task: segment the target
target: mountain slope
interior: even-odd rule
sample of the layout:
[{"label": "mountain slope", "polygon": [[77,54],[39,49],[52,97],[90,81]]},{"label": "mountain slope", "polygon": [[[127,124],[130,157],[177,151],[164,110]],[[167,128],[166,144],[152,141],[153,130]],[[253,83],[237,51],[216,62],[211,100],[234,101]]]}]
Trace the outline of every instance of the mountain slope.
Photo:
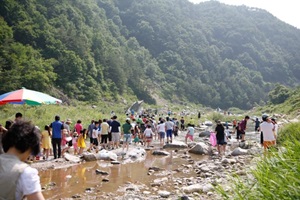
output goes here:
[{"label": "mountain slope", "polygon": [[292,87],[298,85],[300,81],[300,31],[280,21],[266,11],[242,6],[229,6],[215,2],[207,2],[196,5],[190,3],[186,0],[94,0],[87,1],[75,0],[51,0],[47,1],[27,0],[3,0],[0,6],[0,74],[0,94],[24,86],[35,90],[48,91],[54,87],[73,98],[84,101],[99,101],[104,98],[113,100],[121,96],[135,96],[149,103],[155,103],[153,92],[171,101],[188,101],[214,107],[226,108],[231,107],[250,108],[267,100],[267,93],[273,88],[273,84],[278,82]]}]

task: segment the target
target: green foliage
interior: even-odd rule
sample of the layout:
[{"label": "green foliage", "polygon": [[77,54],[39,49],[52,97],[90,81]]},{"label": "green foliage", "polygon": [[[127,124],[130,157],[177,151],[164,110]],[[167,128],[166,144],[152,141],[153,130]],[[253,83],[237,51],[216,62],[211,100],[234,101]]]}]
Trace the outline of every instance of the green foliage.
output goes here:
[{"label": "green foliage", "polygon": [[[285,24],[263,10],[255,10],[244,7],[228,6],[214,1],[194,5],[185,0],[146,0],[142,1],[136,0],[108,1],[109,0],[73,1],[43,1],[31,0],[25,1],[3,0],[0,5],[0,76],[0,94],[17,89],[23,86],[45,92],[55,87],[58,97],[62,93],[73,99],[92,102],[102,101],[102,97],[109,99],[116,99],[129,94],[150,104],[156,103],[154,96],[160,95],[171,101],[186,101],[207,106],[224,108],[237,107],[241,109],[247,109],[267,101],[267,95],[275,82],[293,87],[299,84],[300,42],[299,30]],[[271,100],[278,103],[287,98],[285,91],[280,90],[280,94],[271,93]]]},{"label": "green foliage", "polygon": [[279,104],[284,102],[290,95],[290,89],[289,89],[286,87],[282,85],[278,84],[276,84],[275,88],[270,92],[268,96],[269,96],[269,99],[271,103],[275,104]]}]

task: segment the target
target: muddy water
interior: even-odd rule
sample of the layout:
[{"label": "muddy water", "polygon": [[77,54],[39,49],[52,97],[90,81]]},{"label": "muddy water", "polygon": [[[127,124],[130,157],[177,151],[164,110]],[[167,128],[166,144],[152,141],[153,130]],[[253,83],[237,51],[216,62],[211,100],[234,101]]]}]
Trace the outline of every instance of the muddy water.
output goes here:
[{"label": "muddy water", "polygon": [[[150,150],[148,153],[144,162],[124,164],[117,165],[113,165],[106,161],[100,161],[88,162],[75,166],[64,169],[49,170],[40,172],[41,184],[44,189],[43,194],[47,200],[48,199],[70,198],[76,194],[87,196],[91,196],[100,195],[108,193],[112,193],[116,196],[122,195],[122,189],[128,182],[141,186],[140,190],[143,191],[143,186],[150,187],[150,183],[155,179],[168,176],[169,180],[178,177],[182,178],[184,177],[189,178],[191,174],[186,174],[181,172],[177,173],[172,173],[172,171],[179,168],[183,164],[187,165],[188,163],[187,159],[182,158],[173,151],[170,150],[170,156],[152,156]],[[165,174],[158,175],[148,175],[148,171],[149,167],[155,167],[153,166],[165,169]],[[108,172],[110,174],[106,176],[96,174],[95,169],[98,169]],[[204,159],[207,157],[195,155],[191,155],[191,159],[196,160]],[[171,180],[169,184],[164,185],[164,189],[172,189],[173,185]],[[109,182],[102,182],[103,177],[109,179]],[[56,183],[53,187],[48,185],[52,182]],[[93,192],[89,195],[89,189],[91,188]]]}]

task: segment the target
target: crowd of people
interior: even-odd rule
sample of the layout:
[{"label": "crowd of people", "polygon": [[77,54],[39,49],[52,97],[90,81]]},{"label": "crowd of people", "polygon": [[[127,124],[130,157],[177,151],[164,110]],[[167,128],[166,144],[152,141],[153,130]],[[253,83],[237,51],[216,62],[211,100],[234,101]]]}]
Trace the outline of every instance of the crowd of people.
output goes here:
[{"label": "crowd of people", "polygon": [[[261,122],[257,117],[254,121],[255,125],[255,132],[259,133],[260,131],[260,142],[265,151],[276,144],[276,139],[278,132],[278,125],[275,118],[272,118],[267,115],[263,115]],[[232,137],[231,136],[229,128],[228,129],[228,124],[223,125],[220,120],[218,120],[215,128],[216,140],[217,148],[219,155],[224,155],[226,150],[227,140]],[[232,123],[233,129],[233,134],[236,134],[236,138],[238,142],[245,142],[245,138],[247,126],[247,122],[248,122],[250,118],[247,114],[244,119],[238,122],[234,119]]]}]

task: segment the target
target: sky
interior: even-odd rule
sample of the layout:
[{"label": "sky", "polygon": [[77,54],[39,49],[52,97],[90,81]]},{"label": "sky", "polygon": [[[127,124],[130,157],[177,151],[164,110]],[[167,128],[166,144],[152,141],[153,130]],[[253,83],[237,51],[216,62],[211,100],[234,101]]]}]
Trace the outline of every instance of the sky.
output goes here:
[{"label": "sky", "polygon": [[[218,0],[219,2],[231,5],[245,5],[250,7],[254,7],[264,9],[266,10],[279,19],[291,25],[300,29],[300,1],[296,0]],[[197,3],[206,1],[208,0],[189,0],[190,2]]]}]

